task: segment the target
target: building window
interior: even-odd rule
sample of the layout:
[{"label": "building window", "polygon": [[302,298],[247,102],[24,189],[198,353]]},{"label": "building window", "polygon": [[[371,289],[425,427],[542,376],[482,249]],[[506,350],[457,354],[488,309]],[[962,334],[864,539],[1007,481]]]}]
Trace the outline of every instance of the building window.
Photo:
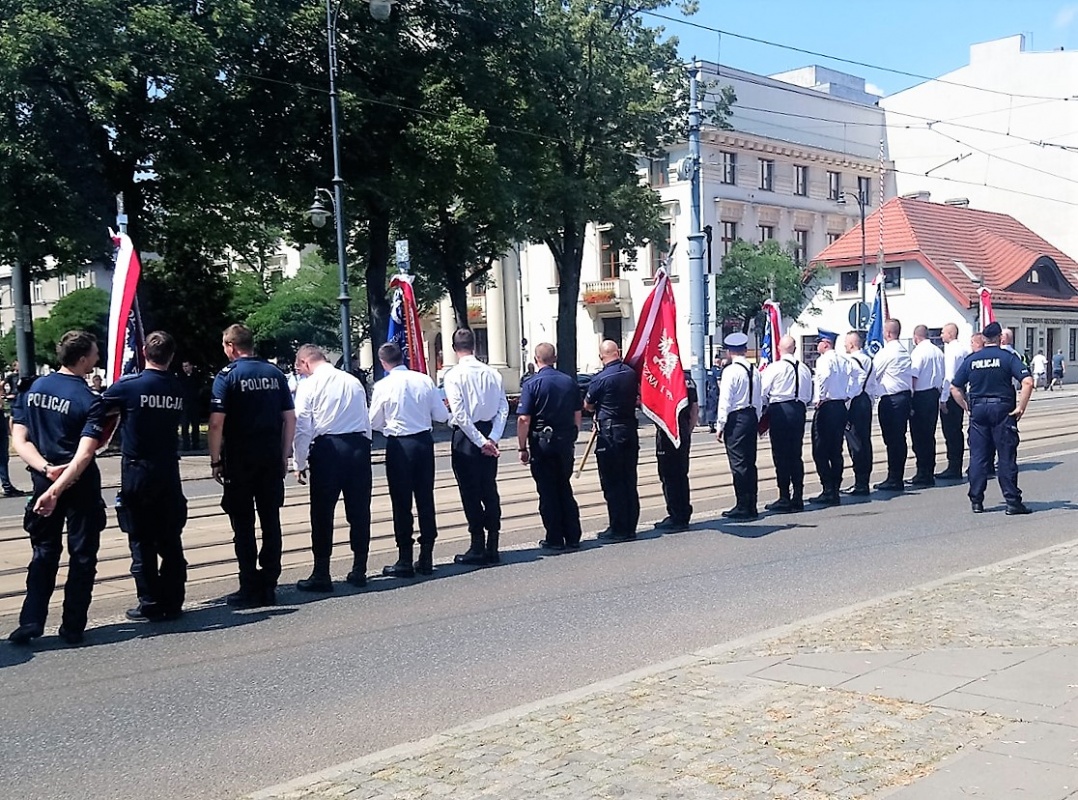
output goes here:
[{"label": "building window", "polygon": [[833,244],[840,239],[842,234],[829,232],[827,234],[827,244],[829,245]]},{"label": "building window", "polygon": [[1078,359],[1078,329],[1074,328],[1070,328],[1069,333],[1069,358],[1068,360],[1072,362]]},{"label": "building window", "polygon": [[942,350],[944,349],[944,343],[942,339],[942,328],[928,328],[928,339],[935,345]]},{"label": "building window", "polygon": [[722,244],[722,254],[725,255],[729,253],[733,245],[737,240],[737,222],[722,222],[722,235],[720,240]]},{"label": "building window", "polygon": [[839,279],[839,289],[840,293],[854,293],[859,291],[859,272],[856,270],[845,270],[840,272]]},{"label": "building window", "polygon": [[795,194],[799,196],[808,196],[808,167],[803,165],[795,165]]},{"label": "building window", "polygon": [[774,226],[766,225],[760,225],[758,228],[761,243],[775,239],[775,230]]},{"label": "building window", "polygon": [[722,183],[726,185],[737,185],[737,154],[733,152],[722,151]]},{"label": "building window", "polygon": [[901,266],[884,267],[884,289],[897,289],[901,288]]},{"label": "building window", "polygon": [[42,303],[44,300],[44,286],[42,281],[38,280],[33,282],[32,287],[32,296],[33,298],[32,302],[37,303]]},{"label": "building window", "polygon": [[76,277],[76,289],[82,289],[87,288],[89,284],[89,272],[79,273]]},{"label": "building window", "polygon": [[622,316],[615,317],[606,317],[602,318],[603,334],[604,339],[616,342],[620,347],[623,346],[623,337]]},{"label": "building window", "polygon": [[759,159],[759,189],[767,191],[773,191],[774,175],[774,169],[775,161],[767,159]]},{"label": "building window", "polygon": [[475,336],[475,349],[474,354],[476,359],[484,363],[489,363],[489,357],[488,332],[485,327],[474,327],[472,329]]},{"label": "building window", "polygon": [[486,282],[481,278],[475,281],[474,281],[468,285],[468,293],[473,297],[484,297],[486,294]]},{"label": "building window", "polygon": [[834,171],[828,171],[828,199],[836,201],[840,200],[842,190],[841,173]]},{"label": "building window", "polygon": [[621,252],[614,247],[611,231],[601,231],[599,235],[600,253],[600,280],[607,280],[620,278],[621,262]]},{"label": "building window", "polygon": [[817,339],[814,334],[809,336],[802,336],[800,351],[802,356],[801,361],[811,369],[814,369],[819,355],[816,348],[817,343]]},{"label": "building window", "polygon": [[799,230],[795,229],[794,233],[795,239],[795,248],[794,257],[795,263],[799,266],[804,266],[807,262],[808,242],[809,232],[806,230]]},{"label": "building window", "polygon": [[[663,220],[662,224],[665,232],[666,244],[661,246],[657,241],[650,244],[651,257],[650,262],[652,278],[662,265],[664,260],[669,252],[673,239],[673,230],[672,223],[668,220]],[[668,265],[668,273],[672,273],[672,265]]]},{"label": "building window", "polygon": [[857,180],[858,182],[858,195],[862,202],[866,207],[871,205],[871,177],[859,176]]},{"label": "building window", "polygon": [[1038,270],[1034,269],[1030,271],[1028,278],[1028,282],[1032,284],[1039,284],[1039,275]]},{"label": "building window", "polygon": [[65,297],[69,292],[69,280],[67,275],[64,275],[59,278],[59,297]]},{"label": "building window", "polygon": [[669,155],[659,158],[653,158],[649,160],[649,185],[654,188],[665,186],[668,184]]},{"label": "building window", "polygon": [[1032,327],[1026,327],[1026,344],[1025,351],[1028,353],[1033,351],[1034,345],[1034,338],[1036,333],[1036,329]]}]

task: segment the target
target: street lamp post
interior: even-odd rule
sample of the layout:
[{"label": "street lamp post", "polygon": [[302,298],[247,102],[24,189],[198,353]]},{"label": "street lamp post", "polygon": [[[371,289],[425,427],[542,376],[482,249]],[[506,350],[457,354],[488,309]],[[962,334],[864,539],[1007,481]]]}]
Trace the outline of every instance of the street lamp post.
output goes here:
[{"label": "street lamp post", "polygon": [[[332,195],[324,189],[316,190],[314,202],[307,213],[312,223],[317,227],[323,227],[329,214],[321,201],[321,195],[325,194],[331,205],[336,233],[337,257],[340,283],[338,301],[340,305],[342,354],[342,365],[345,370],[351,369],[350,301],[348,281],[343,200],[343,179],[340,173],[340,155],[337,74],[338,63],[337,56],[338,20],[342,0],[334,6],[332,0],[326,0],[326,6],[332,150],[333,160]],[[372,17],[380,21],[389,20],[395,0],[367,0]]]},{"label": "street lamp post", "polygon": [[861,238],[861,261],[860,278],[861,300],[858,310],[858,323],[857,327],[859,331],[864,331],[866,326],[865,311],[867,298],[866,289],[867,272],[866,251],[866,237],[865,222],[867,199],[863,192],[854,193],[846,191],[841,191],[837,200],[838,205],[845,205],[847,196],[852,198],[858,203],[860,214]]}]

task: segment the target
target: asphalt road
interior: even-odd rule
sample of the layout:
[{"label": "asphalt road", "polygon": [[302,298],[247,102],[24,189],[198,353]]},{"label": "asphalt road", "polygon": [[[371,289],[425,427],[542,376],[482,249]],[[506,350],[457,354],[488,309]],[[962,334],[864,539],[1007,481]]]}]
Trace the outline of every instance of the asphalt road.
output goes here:
[{"label": "asphalt road", "polygon": [[694,497],[699,521],[692,531],[543,558],[521,537],[500,568],[473,571],[441,567],[434,578],[416,582],[374,581],[368,590],[265,611],[234,613],[218,605],[198,610],[171,626],[149,627],[97,616],[88,645],[70,650],[45,639],[35,650],[0,646],[0,772],[3,798],[229,798],[510,707],[774,626],[1074,538],[1072,469],[1078,469],[1078,434],[1071,423],[1078,397],[1039,402],[1036,414],[1055,419],[1060,435],[1023,449],[1022,487],[1036,514],[1019,519],[1003,516],[997,488],[990,488],[986,503],[996,511],[973,517],[962,484],[737,526],[714,523],[722,502]]}]

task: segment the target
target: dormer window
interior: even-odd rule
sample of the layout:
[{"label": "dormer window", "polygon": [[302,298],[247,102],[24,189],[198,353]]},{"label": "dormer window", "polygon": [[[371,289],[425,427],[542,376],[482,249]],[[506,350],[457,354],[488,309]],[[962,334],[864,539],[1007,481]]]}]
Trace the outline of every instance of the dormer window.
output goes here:
[{"label": "dormer window", "polygon": [[1032,284],[1038,284],[1040,281],[1038,270],[1034,269],[1030,271],[1028,280]]}]

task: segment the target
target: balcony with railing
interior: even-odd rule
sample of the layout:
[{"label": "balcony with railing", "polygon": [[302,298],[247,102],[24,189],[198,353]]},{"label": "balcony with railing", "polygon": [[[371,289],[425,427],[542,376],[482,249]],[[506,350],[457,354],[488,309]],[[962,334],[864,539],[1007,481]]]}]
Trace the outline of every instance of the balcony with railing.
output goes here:
[{"label": "balcony with railing", "polygon": [[629,307],[631,300],[628,280],[615,278],[585,283],[582,288],[582,301],[585,308],[594,316],[618,310],[622,316],[628,316]]}]

